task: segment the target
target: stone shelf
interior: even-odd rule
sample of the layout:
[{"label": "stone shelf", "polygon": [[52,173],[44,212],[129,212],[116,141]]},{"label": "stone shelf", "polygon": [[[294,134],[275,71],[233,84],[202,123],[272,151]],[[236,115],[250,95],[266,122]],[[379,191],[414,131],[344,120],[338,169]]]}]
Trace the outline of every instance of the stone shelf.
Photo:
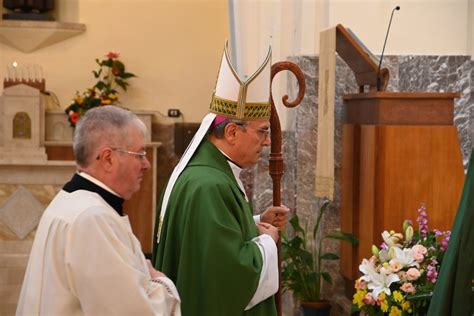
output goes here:
[{"label": "stone shelf", "polygon": [[15,48],[25,53],[29,53],[44,47],[54,44],[85,32],[86,28],[85,24],[47,21],[30,21],[8,20],[0,20],[0,42]]}]

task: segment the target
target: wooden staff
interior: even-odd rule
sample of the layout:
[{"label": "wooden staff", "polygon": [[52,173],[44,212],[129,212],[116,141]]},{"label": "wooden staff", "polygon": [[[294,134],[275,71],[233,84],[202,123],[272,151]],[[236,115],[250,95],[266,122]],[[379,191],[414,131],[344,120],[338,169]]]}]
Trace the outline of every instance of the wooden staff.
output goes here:
[{"label": "wooden staff", "polygon": [[[270,128],[271,130],[271,150],[269,160],[269,171],[273,184],[273,206],[281,206],[281,178],[283,174],[283,166],[282,143],[281,127],[279,118],[273,99],[272,95],[270,96],[271,106]],[[291,102],[288,101],[288,95],[284,95],[282,98],[282,103],[287,107],[293,108],[300,104],[305,94],[305,80],[304,75],[300,68],[295,64],[291,62],[286,61],[284,62],[278,62],[272,65],[271,70],[271,82],[273,82],[275,75],[281,71],[288,70],[292,72],[295,75],[298,82],[299,88],[298,94],[295,100]],[[276,302],[278,315],[282,316],[281,283],[281,239],[277,242],[278,252],[279,280],[279,289],[276,295]]]}]

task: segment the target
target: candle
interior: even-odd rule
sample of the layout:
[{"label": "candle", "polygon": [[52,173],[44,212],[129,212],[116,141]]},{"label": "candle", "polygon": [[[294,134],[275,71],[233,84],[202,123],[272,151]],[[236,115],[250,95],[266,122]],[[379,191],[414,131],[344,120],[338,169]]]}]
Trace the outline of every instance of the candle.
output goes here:
[{"label": "candle", "polygon": [[16,81],[17,79],[17,67],[18,65],[16,61],[15,60],[12,64],[12,75],[11,79],[12,81]]}]

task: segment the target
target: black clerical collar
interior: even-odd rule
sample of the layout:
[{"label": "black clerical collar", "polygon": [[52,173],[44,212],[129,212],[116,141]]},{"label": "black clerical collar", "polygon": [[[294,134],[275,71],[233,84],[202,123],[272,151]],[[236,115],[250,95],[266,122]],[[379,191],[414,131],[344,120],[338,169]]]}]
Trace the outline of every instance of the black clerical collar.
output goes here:
[{"label": "black clerical collar", "polygon": [[223,151],[217,147],[216,148],[223,154],[227,161],[233,164],[240,169],[242,169],[242,167],[234,161]]},{"label": "black clerical collar", "polygon": [[119,215],[123,216],[123,205],[124,199],[108,191],[87,179],[83,177],[78,174],[74,174],[72,178],[63,188],[63,190],[69,193],[79,190],[84,190],[94,192],[98,194],[112,207],[116,210]]},{"label": "black clerical collar", "polygon": [[234,161],[228,157],[226,156],[225,156],[227,161],[231,163],[237,167],[242,170],[243,168]]}]

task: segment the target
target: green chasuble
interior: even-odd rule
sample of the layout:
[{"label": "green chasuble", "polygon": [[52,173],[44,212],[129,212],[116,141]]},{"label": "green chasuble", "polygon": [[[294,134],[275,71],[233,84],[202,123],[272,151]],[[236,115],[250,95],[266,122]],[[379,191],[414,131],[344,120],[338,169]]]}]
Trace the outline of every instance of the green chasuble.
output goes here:
[{"label": "green chasuble", "polygon": [[[252,209],[239,187],[224,155],[209,141],[204,139],[187,166],[179,177],[172,191],[165,216],[159,245],[154,242],[153,262],[157,269],[164,272],[176,285],[182,301],[181,308],[184,316],[218,316],[251,315],[271,316],[277,314],[273,296],[256,305],[248,311],[244,311],[256,291],[262,267],[262,257],[257,245],[251,241],[258,233],[252,214]],[[155,226],[155,242],[157,227]]]},{"label": "green chasuble", "polygon": [[435,287],[429,310],[428,315],[433,316],[437,315],[441,316],[454,315],[452,316],[474,315],[474,209],[474,153],[471,154],[468,170],[461,199],[453,226],[448,247],[444,256],[438,279]]}]

